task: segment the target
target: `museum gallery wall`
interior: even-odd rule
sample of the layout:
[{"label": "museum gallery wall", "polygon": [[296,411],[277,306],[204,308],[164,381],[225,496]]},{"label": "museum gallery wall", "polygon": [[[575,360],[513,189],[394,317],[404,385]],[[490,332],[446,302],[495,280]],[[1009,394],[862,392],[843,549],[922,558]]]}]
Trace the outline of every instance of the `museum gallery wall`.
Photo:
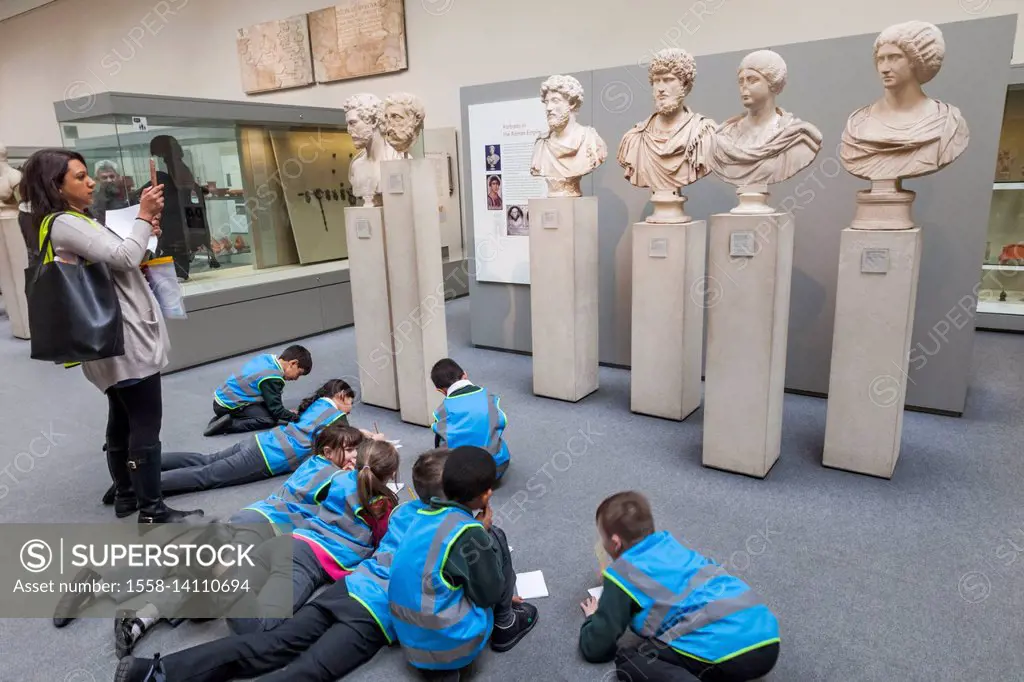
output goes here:
[{"label": "museum gallery wall", "polygon": [[[913,216],[926,235],[910,355],[907,405],[958,414],[964,408],[973,336],[971,319],[978,264],[983,257],[997,147],[1015,28],[1014,16],[941,24],[948,51],[942,71],[927,87],[928,96],[957,104],[972,128],[971,146],[954,165],[937,174],[905,182],[905,188],[917,192]],[[820,129],[823,147],[813,163],[793,178],[772,187],[769,203],[797,218],[785,384],[787,389],[825,395],[828,389],[840,235],[854,218],[856,194],[866,183],[843,170],[839,156],[840,138],[850,113],[877,99],[881,84],[871,57],[876,33],[788,45],[752,45],[737,52],[696,56],[696,81],[686,105],[720,123],[735,115],[740,103],[736,85],[737,65],[749,52],[766,46],[783,56],[790,72],[782,106]],[[583,181],[583,196],[596,196],[600,203],[600,361],[623,366],[630,364],[632,225],[651,213],[650,191],[630,186],[618,164],[606,163]],[[486,174],[495,125],[502,126],[500,110],[490,110],[491,123],[474,123],[470,113],[473,106],[533,100],[542,123],[543,109],[538,94],[544,75],[529,79],[461,88],[465,168],[470,169],[466,199],[472,241],[496,228],[491,224],[482,233],[477,226],[481,206],[486,212]],[[577,118],[608,140],[618,141],[626,131],[651,115],[651,92],[645,59],[640,65],[573,73],[587,92]],[[530,352],[530,287],[476,279],[471,282],[472,340],[476,345]],[[687,189],[686,213],[700,220],[736,206],[736,188],[711,176]],[[492,252],[519,248],[514,241],[524,239],[508,232],[507,215],[504,236],[489,247]],[[694,292],[713,306],[722,282],[708,281],[707,291]],[[512,116],[507,125],[537,125],[537,118],[521,122]],[[488,139],[472,132],[483,126]]]}]

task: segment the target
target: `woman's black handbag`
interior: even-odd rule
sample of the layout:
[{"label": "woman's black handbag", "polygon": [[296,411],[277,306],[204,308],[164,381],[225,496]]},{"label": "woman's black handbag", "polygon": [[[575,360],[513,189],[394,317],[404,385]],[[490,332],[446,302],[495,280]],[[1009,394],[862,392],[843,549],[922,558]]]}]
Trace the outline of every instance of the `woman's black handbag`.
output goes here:
[{"label": "woman's black handbag", "polygon": [[102,263],[89,263],[82,259],[76,264],[60,262],[53,258],[50,245],[53,220],[60,214],[52,214],[45,219],[41,228],[46,230],[45,239],[40,248],[40,258],[37,266],[26,269],[26,293],[31,341],[31,359],[61,363],[76,363],[124,355],[124,335],[121,309],[108,266]]}]

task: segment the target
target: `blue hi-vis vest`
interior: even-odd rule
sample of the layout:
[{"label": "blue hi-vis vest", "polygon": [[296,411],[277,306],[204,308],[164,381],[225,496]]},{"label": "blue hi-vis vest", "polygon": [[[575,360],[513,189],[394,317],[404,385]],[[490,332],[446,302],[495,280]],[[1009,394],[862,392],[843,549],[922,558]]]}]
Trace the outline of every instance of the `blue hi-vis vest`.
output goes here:
[{"label": "blue hi-vis vest", "polygon": [[507,417],[500,407],[500,399],[481,387],[474,387],[472,391],[444,399],[440,407],[433,414],[432,430],[444,441],[446,447],[453,449],[462,446],[475,446],[485,449],[492,455],[499,470],[498,478],[504,473],[504,467],[510,460],[509,450],[501,437],[507,425]]},{"label": "blue hi-vis vest", "polygon": [[250,404],[261,402],[262,398],[259,386],[261,382],[270,379],[284,380],[283,371],[276,357],[271,354],[262,354],[250,360],[244,365],[239,373],[233,374],[214,393],[214,400],[223,407],[229,410],[234,410]]},{"label": "blue hi-vis vest", "polygon": [[604,572],[605,577],[620,587],[642,608],[634,617],[630,627],[641,637],[656,639],[683,655],[708,663],[720,663],[757,648],[780,641],[777,619],[759,597],[741,580],[728,574],[724,568],[679,543],[670,533],[664,531],[653,534],[625,552]]},{"label": "blue hi-vis vest", "polygon": [[493,626],[493,610],[476,606],[465,595],[462,588],[449,584],[442,574],[443,566],[453,545],[463,532],[473,526],[483,527],[467,511],[451,507],[420,510],[393,559],[389,589],[389,606],[395,630],[408,662],[416,668],[432,670],[455,670],[466,666],[476,658],[486,645]]},{"label": "blue hi-vis vest", "polygon": [[331,462],[320,456],[314,456],[305,461],[285,482],[277,491],[266,498],[246,508],[261,513],[270,523],[282,526],[282,532],[290,532],[299,527],[308,527],[308,519],[315,517],[319,512],[319,501],[333,478],[343,472]]},{"label": "blue hi-vis vest", "polygon": [[339,473],[330,479],[330,485],[319,505],[318,514],[307,519],[307,523],[295,529],[293,535],[302,537],[316,545],[332,557],[342,569],[351,571],[374,553],[372,529],[359,515],[363,508],[358,495],[357,471],[341,472],[332,464],[327,463]]},{"label": "blue hi-vis vest", "polygon": [[375,620],[390,644],[396,640],[397,636],[390,613],[388,593],[389,582],[393,558],[407,531],[417,517],[417,512],[427,508],[427,504],[416,499],[400,505],[394,509],[389,519],[387,532],[381,541],[374,555],[359,565],[356,570],[345,578],[349,596],[363,605]]},{"label": "blue hi-vis vest", "polygon": [[302,413],[298,421],[276,427],[268,431],[255,434],[256,441],[266,463],[269,472],[273,475],[294,471],[310,456],[314,442],[321,431],[332,423],[345,416],[329,398],[319,398]]}]

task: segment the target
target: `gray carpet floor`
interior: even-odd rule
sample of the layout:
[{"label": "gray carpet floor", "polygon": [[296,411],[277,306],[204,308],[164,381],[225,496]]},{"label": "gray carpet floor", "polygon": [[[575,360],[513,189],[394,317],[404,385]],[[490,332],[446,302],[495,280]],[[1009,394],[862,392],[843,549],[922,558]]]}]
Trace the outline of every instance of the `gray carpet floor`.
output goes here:
[{"label": "gray carpet floor", "polygon": [[[500,394],[510,420],[507,436],[513,464],[495,499],[499,521],[509,536],[517,571],[544,570],[551,597],[536,601],[541,618],[534,632],[508,654],[484,653],[475,680],[606,680],[611,667],[586,665],[577,654],[576,641],[586,589],[597,585],[593,517],[598,501],[623,488],[641,490],[651,498],[658,526],[726,565],[760,592],[779,616],[783,641],[780,662],[769,678],[778,682],[915,680],[1024,680],[1024,652],[1019,636],[1024,594],[1024,526],[1021,410],[1024,406],[1024,336],[977,333],[967,413],[960,419],[907,412],[901,458],[891,482],[825,469],[820,465],[826,405],[822,399],[786,396],[782,457],[765,482],[701,468],[702,412],[679,424],[630,414],[628,371],[601,368],[601,390],[575,406],[532,396],[530,357],[471,348],[468,298],[448,306],[450,352],[479,383]],[[0,385],[4,422],[0,437],[0,472],[43,430],[67,434],[25,473],[10,469],[19,480],[0,501],[0,520],[7,522],[109,522],[114,514],[98,500],[109,482],[101,451],[106,401],[77,372],[28,361],[27,344],[12,340],[0,320]],[[41,620],[0,620],[0,681],[97,682],[113,679],[114,663],[111,620],[80,621],[61,631]],[[203,438],[213,387],[240,364],[235,358],[164,377],[164,448],[213,452],[240,437]],[[313,375],[287,387],[286,402],[294,404],[328,378],[356,375],[352,328],[308,339],[315,363]],[[351,421],[403,440],[403,480],[416,453],[433,444],[429,430],[401,423],[396,413],[357,404]],[[222,622],[155,628],[137,648],[138,654],[166,653],[228,634]],[[173,503],[225,516],[274,490],[277,480],[176,498]],[[365,681],[411,679],[398,649],[386,650],[348,679]]]}]

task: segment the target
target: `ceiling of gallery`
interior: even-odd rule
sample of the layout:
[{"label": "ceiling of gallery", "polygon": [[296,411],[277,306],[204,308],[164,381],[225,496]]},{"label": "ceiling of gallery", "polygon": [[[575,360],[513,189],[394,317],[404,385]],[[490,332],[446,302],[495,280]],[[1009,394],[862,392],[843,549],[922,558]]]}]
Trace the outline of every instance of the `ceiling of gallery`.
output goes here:
[{"label": "ceiling of gallery", "polygon": [[37,8],[57,0],[0,0],[0,21],[2,21]]}]

